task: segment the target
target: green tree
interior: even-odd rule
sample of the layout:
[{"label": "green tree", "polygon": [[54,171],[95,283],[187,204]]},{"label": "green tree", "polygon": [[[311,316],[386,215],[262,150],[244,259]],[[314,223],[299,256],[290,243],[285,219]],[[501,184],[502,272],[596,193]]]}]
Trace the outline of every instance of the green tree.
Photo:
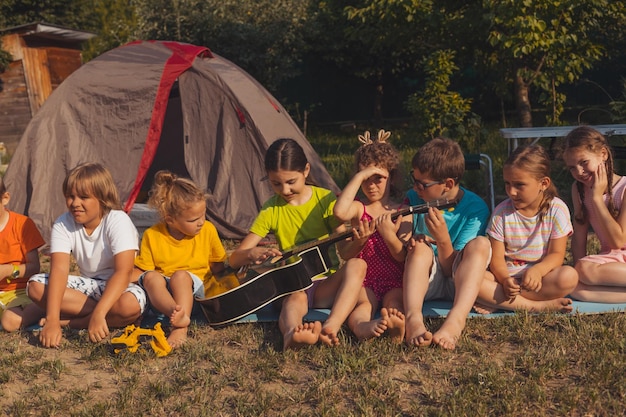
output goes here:
[{"label": "green tree", "polygon": [[[468,63],[473,51],[472,42],[479,42],[477,26],[481,23],[476,2],[395,0],[351,1],[347,6],[345,1],[318,1],[320,11],[326,18],[326,24],[317,25],[319,30],[324,30],[327,35],[322,45],[332,47],[327,56],[341,68],[369,82],[375,90],[374,120],[382,120],[382,98],[385,91],[385,81],[394,78],[413,80],[413,88],[419,90],[408,98],[407,107],[426,136],[445,134],[470,138],[473,134],[463,124],[472,121],[474,127],[478,120],[470,111],[472,101],[462,97],[454,85],[459,80],[459,69],[454,61],[458,56]],[[342,38],[343,42],[335,41]]]},{"label": "green tree", "polygon": [[401,77],[415,73],[421,60],[433,46],[431,40],[435,37],[433,31],[436,25],[431,1],[392,0],[362,1],[326,0],[313,2],[309,15],[312,21],[309,31],[311,47],[321,59],[334,63],[339,70],[367,81],[373,90],[375,99],[373,111],[373,117],[379,124],[383,117],[382,103],[385,92],[385,81],[392,77]]},{"label": "green tree", "polygon": [[407,101],[407,106],[418,122],[418,129],[427,137],[445,136],[454,138],[461,142],[464,149],[475,149],[474,140],[480,127],[480,121],[478,116],[471,112],[471,99],[463,98],[457,91],[450,91],[451,77],[458,69],[454,62],[455,52],[450,50],[441,50],[433,53],[424,60],[424,67],[426,74],[425,86],[424,90],[411,95]]},{"label": "green tree", "polygon": [[622,1],[597,0],[484,0],[483,4],[490,27],[488,38],[490,49],[486,50],[484,57],[491,70],[498,74],[501,81],[495,90],[502,94],[508,86],[513,86],[513,94],[520,125],[526,127],[533,125],[532,115],[531,92],[534,88],[539,91],[537,101],[547,109],[547,123],[559,124],[566,97],[559,87],[576,82],[586,70],[603,57],[604,51],[603,44],[589,35],[601,27],[607,17],[615,13],[624,14]]},{"label": "green tree", "polygon": [[[7,28],[32,23],[44,22],[81,30],[94,31],[97,26],[94,22],[93,16],[92,1],[86,0],[0,0],[0,28]],[[4,71],[12,59],[9,53],[0,49],[0,72]]]},{"label": "green tree", "polygon": [[66,26],[72,28],[86,30],[91,30],[95,27],[91,21],[91,10],[92,1],[88,0],[0,0],[0,28],[5,28],[25,24],[37,22],[42,22]]},{"label": "green tree", "polygon": [[92,10],[93,22],[97,36],[89,40],[83,51],[83,60],[88,61],[96,57],[102,53],[131,41],[137,39],[138,27],[138,19],[134,3],[123,0],[94,0],[92,3]]},{"label": "green tree", "polygon": [[275,91],[284,80],[292,78],[298,74],[302,55],[306,49],[302,35],[302,31],[307,19],[306,13],[308,2],[300,0],[264,0],[252,1],[230,0],[161,0],[157,1],[137,0],[137,16],[139,16],[139,30],[137,35],[143,38],[176,40],[206,46],[216,53],[236,63],[247,71],[271,91]]}]

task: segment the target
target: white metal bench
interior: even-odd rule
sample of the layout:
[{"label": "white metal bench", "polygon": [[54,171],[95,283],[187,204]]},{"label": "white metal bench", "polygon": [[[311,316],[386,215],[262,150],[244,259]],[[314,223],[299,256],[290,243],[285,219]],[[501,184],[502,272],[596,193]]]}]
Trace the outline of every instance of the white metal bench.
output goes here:
[{"label": "white metal bench", "polygon": [[[535,144],[540,138],[549,137],[553,138],[566,136],[572,130],[579,126],[554,126],[552,127],[537,127],[515,128],[504,128],[500,129],[500,133],[508,142],[508,154],[518,147],[518,139],[534,139],[532,144]],[[626,135],[626,124],[612,124],[608,125],[589,125],[606,136],[622,135]]]}]

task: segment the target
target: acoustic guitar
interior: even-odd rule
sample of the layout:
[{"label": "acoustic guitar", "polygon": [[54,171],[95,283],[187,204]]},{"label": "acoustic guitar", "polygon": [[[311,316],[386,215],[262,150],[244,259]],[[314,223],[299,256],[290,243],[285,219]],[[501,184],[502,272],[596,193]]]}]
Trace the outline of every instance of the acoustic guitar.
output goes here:
[{"label": "acoustic guitar", "polygon": [[[253,313],[276,300],[289,294],[307,289],[313,285],[313,280],[327,273],[332,266],[329,251],[329,246],[339,241],[349,238],[354,233],[350,230],[345,232],[332,234],[326,238],[299,245],[282,252],[281,256],[259,265],[248,265],[236,270],[229,269],[213,277],[211,282],[205,284],[204,298],[196,297],[209,324],[214,327],[224,326]],[[402,209],[392,215],[394,219],[399,216],[424,213],[431,207],[443,210],[452,208],[457,204],[457,200],[440,199]]]}]

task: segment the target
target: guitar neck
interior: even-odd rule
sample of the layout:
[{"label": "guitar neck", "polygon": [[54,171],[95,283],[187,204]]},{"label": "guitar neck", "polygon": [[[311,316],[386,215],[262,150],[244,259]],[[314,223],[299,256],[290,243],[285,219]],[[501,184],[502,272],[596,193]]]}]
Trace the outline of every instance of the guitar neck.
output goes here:
[{"label": "guitar neck", "polygon": [[[419,214],[427,212],[431,207],[442,210],[454,207],[458,202],[457,198],[453,200],[443,199],[437,199],[423,204],[411,206],[399,210],[391,215],[392,219],[409,214]],[[283,259],[317,246],[329,245],[345,239],[352,235],[352,230],[347,230],[349,231],[333,234],[323,239],[303,244],[284,251],[282,257]]]}]

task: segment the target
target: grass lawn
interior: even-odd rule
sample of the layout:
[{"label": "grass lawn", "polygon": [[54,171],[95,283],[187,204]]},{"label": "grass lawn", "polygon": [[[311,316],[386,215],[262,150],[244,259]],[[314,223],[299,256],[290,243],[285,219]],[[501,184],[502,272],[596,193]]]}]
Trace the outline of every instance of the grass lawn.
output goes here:
[{"label": "grass lawn", "polygon": [[[332,349],[316,346],[295,352],[281,353],[282,340],[276,324],[241,324],[214,330],[204,324],[193,324],[191,339],[182,349],[164,358],[155,358],[150,350],[115,354],[107,343],[95,345],[89,342],[85,331],[65,331],[66,339],[60,349],[44,349],[37,346],[36,335],[31,333],[1,334],[0,408],[2,415],[23,416],[299,416],[485,416],[500,415],[523,416],[595,416],[622,415],[626,401],[626,314],[610,314],[584,316],[547,314],[535,315],[520,314],[495,319],[471,318],[455,352],[434,348],[413,348],[392,344],[387,337],[359,344],[345,330],[341,336],[341,346]],[[433,330],[439,327],[441,319],[426,321]]]},{"label": "grass lawn", "polygon": [[[297,351],[282,352],[282,339],[276,323],[238,324],[215,330],[202,322],[192,323],[190,340],[179,350],[163,358],[156,358],[149,348],[134,352],[114,353],[109,343],[91,344],[85,331],[65,330],[65,338],[60,349],[39,348],[36,332],[0,333],[0,414],[10,416],[443,416],[596,416],[623,415],[626,401],[626,315],[622,313],[591,315],[528,314],[518,313],[500,318],[471,318],[454,352],[434,348],[410,348],[404,345],[395,345],[386,337],[359,344],[345,328],[340,336],[341,346],[334,348],[315,346]],[[320,135],[315,138],[315,147],[340,187],[351,177],[352,151],[358,146],[357,131],[346,139]],[[506,143],[492,133],[475,152],[489,153],[493,159],[497,195],[504,199],[500,168],[505,157]],[[399,132],[397,145],[407,164],[418,145]],[[555,174],[561,193],[566,195],[571,180],[556,164]],[[479,188],[482,177],[471,174],[466,179],[469,188]],[[441,325],[443,319],[427,319],[426,323],[432,331]],[[49,268],[46,258],[42,258],[42,270]]]}]

